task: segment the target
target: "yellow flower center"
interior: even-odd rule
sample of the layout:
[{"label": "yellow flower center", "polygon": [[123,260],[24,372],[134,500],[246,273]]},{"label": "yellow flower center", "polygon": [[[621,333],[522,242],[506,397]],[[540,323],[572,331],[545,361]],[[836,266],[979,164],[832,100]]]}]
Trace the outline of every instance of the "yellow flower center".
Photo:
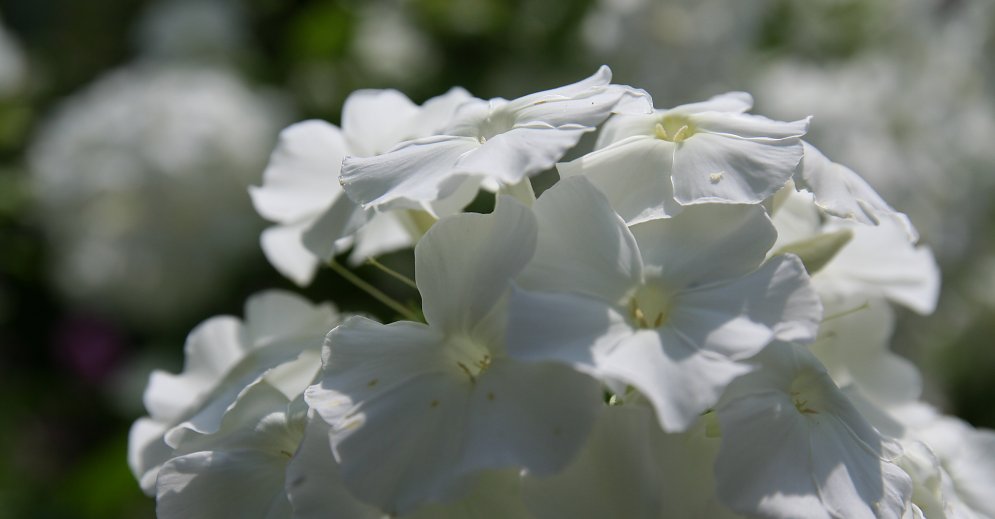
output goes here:
[{"label": "yellow flower center", "polygon": [[631,320],[638,328],[651,329],[659,328],[668,321],[673,299],[670,293],[657,284],[644,284],[638,288],[630,300],[628,306]]},{"label": "yellow flower center", "polygon": [[696,131],[695,127],[686,115],[668,114],[663,117],[655,126],[655,136],[659,139],[671,142],[678,143],[682,142],[693,135]]},{"label": "yellow flower center", "polygon": [[492,360],[491,352],[487,347],[465,336],[454,336],[449,338],[446,350],[451,361],[455,372],[465,375],[471,383],[475,383],[477,377],[489,368]]}]

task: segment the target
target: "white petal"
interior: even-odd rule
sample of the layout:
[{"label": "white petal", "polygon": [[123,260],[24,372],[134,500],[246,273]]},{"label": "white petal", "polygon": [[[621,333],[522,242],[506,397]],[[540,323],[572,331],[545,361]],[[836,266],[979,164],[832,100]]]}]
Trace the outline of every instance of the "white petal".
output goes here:
[{"label": "white petal", "polygon": [[[210,434],[219,430],[227,413],[235,407],[249,386],[255,383],[268,372],[274,368],[298,358],[305,351],[318,349],[326,332],[337,319],[329,306],[312,307],[299,297],[286,293],[271,291],[255,296],[248,301],[246,311],[247,319],[254,320],[262,313],[261,324],[250,323],[240,331],[246,344],[251,344],[251,349],[246,349],[237,360],[220,372],[212,373],[199,383],[196,398],[189,398],[183,413],[176,415],[165,435],[166,443],[176,448],[193,434]],[[169,376],[174,383],[197,381],[193,374],[201,377],[199,370],[191,367],[178,376]],[[288,310],[294,312],[294,316],[274,325],[276,330],[266,330],[265,325],[281,315],[285,315]],[[221,346],[220,340],[207,337],[203,348],[208,349]],[[195,356],[188,355],[188,362],[201,363]]]},{"label": "white petal", "polygon": [[837,217],[851,219],[868,224],[876,224],[883,218],[894,218],[905,231],[910,242],[915,243],[918,239],[918,234],[906,216],[894,210],[876,193],[872,187],[851,169],[831,161],[815,147],[804,141],[804,154],[802,166],[795,176],[796,187],[807,189],[815,195],[815,203],[827,213]]},{"label": "white petal", "polygon": [[809,446],[804,423],[787,416],[795,411],[791,401],[771,395],[754,395],[737,400],[737,405],[722,409],[719,414],[723,435],[723,443],[716,465],[717,492],[725,504],[742,513],[762,514],[766,517],[829,519],[833,518],[819,500],[818,490],[810,475],[807,461]]},{"label": "white petal", "polygon": [[646,137],[655,138],[655,126],[659,121],[663,111],[656,111],[655,113],[642,115],[629,115],[623,114],[611,116],[602,127],[595,145],[595,150],[599,150],[626,139],[634,137]]},{"label": "white petal", "polygon": [[640,330],[634,335],[620,342],[615,349],[595,359],[598,373],[602,376],[618,380],[634,387],[652,403],[661,426],[666,432],[685,431],[705,411],[717,402],[722,392],[731,380],[749,371],[751,367],[710,351],[705,351],[679,334],[665,328],[661,330]]},{"label": "white petal", "polygon": [[366,224],[373,211],[364,210],[346,196],[340,196],[323,212],[318,216],[300,238],[307,250],[320,259],[327,262],[343,249],[343,240],[350,237]]},{"label": "white petal", "polygon": [[660,488],[661,472],[671,468],[662,466],[654,460],[647,459],[653,448],[653,430],[657,428],[656,421],[643,407],[608,407],[598,422],[585,449],[567,469],[553,477],[537,478],[530,475],[525,478],[524,491],[529,508],[539,517],[568,517],[574,519],[600,519],[610,517],[623,517],[633,519],[655,519],[660,516],[661,503]]},{"label": "white petal", "polygon": [[601,66],[595,74],[576,83],[528,95],[508,102],[504,109],[515,114],[516,121],[522,123],[540,121],[556,126],[567,124],[576,124],[590,127],[601,123],[610,113],[619,100],[622,92],[608,88],[612,76],[611,71],[607,66]]},{"label": "white petal", "polygon": [[673,143],[646,136],[635,136],[581,157],[571,162],[556,164],[561,177],[583,176],[589,179],[600,191],[606,195],[615,211],[630,225],[653,219],[663,218],[675,215],[684,208],[674,200],[673,185],[670,178],[675,147]]},{"label": "white petal", "polygon": [[725,503],[740,513],[773,517],[853,518],[872,517],[901,517],[911,493],[911,481],[905,473],[891,462],[896,453],[861,416],[836,387],[815,359],[802,348],[783,343],[774,343],[756,359],[762,367],[733,383],[718,410],[722,433],[722,444],[716,464],[718,493]]},{"label": "white petal", "polygon": [[165,519],[214,519],[220,517],[229,517],[271,519],[283,519],[291,516],[290,504],[283,489],[283,468],[287,457],[254,451],[216,451],[212,452],[199,452],[172,459],[160,470],[157,485],[157,497],[156,516]]},{"label": "white petal", "polygon": [[408,128],[400,122],[415,118],[420,109],[402,93],[391,89],[382,90],[366,89],[353,91],[345,100],[342,110],[342,129],[348,139],[350,155],[363,156],[372,156],[386,151],[401,141],[413,136]]},{"label": "white petal", "polygon": [[684,114],[695,114],[705,112],[719,112],[737,114],[745,112],[751,109],[753,105],[753,98],[749,93],[738,91],[735,91],[717,95],[705,101],[680,105],[668,110],[668,112]]},{"label": "white petal", "polygon": [[265,382],[257,382],[246,388],[245,395],[224,419],[222,427],[215,433],[204,435],[192,434],[181,452],[191,453],[172,459],[161,468],[157,482],[157,515],[164,518],[215,517],[233,513],[240,517],[279,518],[289,517],[290,509],[284,487],[285,468],[303,433],[302,424],[293,424],[287,413],[289,403],[285,396]]},{"label": "white petal", "polygon": [[470,397],[468,381],[443,356],[442,342],[446,339],[423,325],[401,322],[386,326],[355,316],[329,334],[325,356],[325,373],[320,383],[306,390],[306,402],[332,426],[331,441],[344,481],[354,494],[390,513],[407,513],[422,503],[450,499],[459,493],[457,468],[461,454],[459,447],[465,440],[466,412]]},{"label": "white petal", "polygon": [[385,213],[376,213],[362,228],[357,231],[355,238],[355,245],[349,257],[349,264],[358,265],[367,259],[412,246],[415,241],[405,225],[400,221],[404,217],[401,212],[387,212]]},{"label": "white petal", "polygon": [[277,340],[300,339],[318,341],[311,347],[318,349],[325,333],[332,328],[338,320],[338,315],[334,307],[328,303],[316,305],[295,293],[281,290],[268,290],[251,295],[246,301],[244,319],[246,329],[256,348],[269,344]]},{"label": "white petal", "polygon": [[263,231],[260,241],[262,249],[270,263],[282,274],[299,286],[306,286],[312,281],[317,270],[319,259],[314,253],[304,246],[303,235],[313,222],[309,220],[293,224],[273,226]]},{"label": "white petal", "polygon": [[699,207],[689,207],[681,214],[671,219],[647,222],[631,226],[631,231],[637,242],[647,274],[657,275],[673,290],[739,277],[757,268],[776,239],[776,230],[759,206],[708,205]]},{"label": "white petal", "polygon": [[425,505],[410,515],[405,515],[403,519],[536,519],[525,507],[521,496],[519,471],[505,470],[503,471],[490,471],[474,476],[469,484],[470,488],[465,497],[457,501],[449,503]]},{"label": "white petal", "polygon": [[461,87],[453,87],[445,93],[427,100],[422,106],[415,119],[407,123],[412,131],[411,137],[420,137],[438,134],[450,124],[457,110],[462,104],[475,99],[471,94]]},{"label": "white petal", "polygon": [[601,387],[595,380],[564,366],[539,364],[529,365],[506,360],[496,362],[479,377],[470,399],[463,459],[459,469],[465,473],[485,469],[523,465],[529,473],[542,477],[550,475],[566,466],[582,446],[603,405]]},{"label": "white petal", "polygon": [[617,302],[641,280],[642,267],[635,241],[623,222],[610,207],[607,199],[582,177],[563,180],[543,194],[533,207],[539,227],[539,235],[535,256],[517,279],[520,285],[529,289],[587,294],[610,303]]},{"label": "white petal", "polygon": [[687,518],[730,519],[736,516],[716,502],[711,465],[718,447],[718,440],[707,437],[698,429],[685,434],[666,434],[661,431],[651,409],[640,404],[607,407],[592,432],[589,443],[572,464],[559,474],[546,478],[525,477],[522,488],[528,504],[538,517],[561,517],[575,519],[599,519],[609,517],[622,517],[634,519]]},{"label": "white petal", "polygon": [[655,136],[655,126],[665,114],[673,114],[686,116],[703,112],[719,112],[733,114],[740,114],[752,108],[753,100],[749,93],[741,92],[730,92],[725,94],[717,95],[706,101],[682,105],[669,109],[660,109],[646,115],[617,115],[610,118],[603,127],[594,149],[601,149],[611,144],[633,136]]},{"label": "white petal", "polygon": [[924,423],[910,424],[911,434],[925,442],[941,461],[951,478],[956,496],[966,507],[980,515],[988,517],[995,516],[995,491],[995,431],[984,429],[976,429],[959,419],[947,416],[933,416]]},{"label": "white petal", "polygon": [[349,157],[343,160],[341,178],[344,189],[350,198],[366,208],[384,206],[389,203],[412,208],[420,208],[417,202],[431,202],[447,196],[455,190],[462,175],[454,175],[453,166],[461,156],[482,146],[477,140],[469,137],[442,136],[423,138],[407,142],[382,155],[367,158]]},{"label": "white petal", "polygon": [[635,113],[644,114],[652,111],[651,99],[645,91],[626,86],[606,84],[610,79],[610,71],[606,77],[591,81],[608,67],[602,67],[598,74],[577,84],[520,98],[509,102],[504,109],[513,112],[518,123],[541,122],[554,126],[575,125],[594,127],[601,123],[614,112]]},{"label": "white petal", "polygon": [[338,174],[342,160],[348,152],[347,146],[340,130],[334,126],[320,120],[309,120],[292,125],[283,130],[263,176],[263,187],[250,186],[250,193],[257,211],[265,218],[281,223],[289,223],[315,215],[329,205],[342,191],[338,181]]},{"label": "white petal", "polygon": [[921,314],[929,314],[934,310],[939,294],[940,280],[939,271],[931,250],[924,246],[916,247],[909,243],[905,231],[892,219],[881,220],[878,226],[851,225],[846,227],[853,231],[853,237],[846,247],[812,278],[821,294],[828,298],[853,299],[864,299],[868,296],[882,295]]},{"label": "white petal", "polygon": [[800,261],[794,256],[779,256],[747,276],[728,282],[680,293],[670,317],[670,325],[697,346],[737,358],[752,355],[774,338],[810,342],[815,338],[822,315],[822,306]]},{"label": "white petal", "polygon": [[857,308],[837,308],[827,309],[828,318],[822,322],[817,342],[810,349],[824,363],[838,385],[853,384],[868,398],[877,404],[889,406],[914,401],[921,395],[922,381],[917,368],[909,361],[892,353],[888,347],[894,327],[894,310],[884,301],[876,298]]},{"label": "white petal", "polygon": [[163,435],[168,427],[164,423],[145,418],[139,418],[132,426],[129,432],[128,443],[128,463],[133,475],[138,479],[142,490],[148,495],[155,495],[155,483],[159,467],[171,458],[173,449],[163,442]]},{"label": "white petal", "polygon": [[583,134],[593,129],[584,127],[555,128],[543,123],[531,123],[527,125],[518,125],[489,139],[477,149],[471,151],[460,158],[453,167],[453,173],[493,179],[508,185],[516,184],[527,177],[551,168],[570,149],[575,146]]},{"label": "white petal", "polygon": [[309,387],[305,393],[306,402],[329,424],[336,425],[357,405],[364,401],[375,398],[419,376],[445,372],[438,345],[444,341],[444,336],[420,324],[401,321],[386,326],[361,316],[352,316],[329,333],[323,353],[324,376],[319,384]]},{"label": "white petal", "polygon": [[531,257],[536,245],[536,223],[531,211],[510,197],[501,197],[494,212],[490,215],[464,214],[447,218],[436,223],[419,242],[415,249],[416,269],[416,282],[422,297],[422,306],[427,322],[435,328],[449,332],[460,330],[468,332],[482,320],[508,288],[510,279],[522,269]]},{"label": "white petal", "polygon": [[798,139],[806,133],[809,123],[809,118],[791,122],[777,121],[758,115],[735,113],[704,112],[688,116],[690,121],[695,126],[697,131],[733,136],[765,143],[780,140],[789,140],[800,146]]},{"label": "white petal", "polygon": [[698,132],[679,144],[674,158],[673,179],[676,199],[683,204],[715,202],[720,203],[758,203],[772,195],[791,178],[802,157],[802,148],[799,138],[765,141],[742,138],[737,136]]},{"label": "white petal", "polygon": [[525,361],[537,362],[550,361],[564,363],[587,372],[594,372],[594,354],[610,351],[621,341],[634,333],[626,318],[604,302],[582,296],[558,293],[532,292],[514,289],[509,300],[509,319],[506,337],[506,348],[510,357]]},{"label": "white petal", "polygon": [[821,217],[810,193],[799,192],[790,187],[786,187],[778,193],[779,204],[775,202],[775,207],[771,219],[777,230],[778,237],[771,251],[776,251],[795,242],[808,240],[820,233],[822,225]]},{"label": "white petal", "polygon": [[166,421],[178,418],[201,398],[234,366],[244,357],[249,347],[249,341],[239,319],[229,316],[222,316],[212,318],[195,327],[188,336],[184,349],[185,353],[184,371],[178,375],[157,371],[153,372],[144,395],[144,403],[152,418]]},{"label": "white petal", "polygon": [[333,514],[343,517],[361,519],[380,519],[383,514],[352,496],[342,483],[338,467],[329,444],[329,426],[318,417],[312,417],[309,422],[300,446],[287,466],[286,473],[286,491],[293,509],[293,518],[298,519],[321,519]]}]

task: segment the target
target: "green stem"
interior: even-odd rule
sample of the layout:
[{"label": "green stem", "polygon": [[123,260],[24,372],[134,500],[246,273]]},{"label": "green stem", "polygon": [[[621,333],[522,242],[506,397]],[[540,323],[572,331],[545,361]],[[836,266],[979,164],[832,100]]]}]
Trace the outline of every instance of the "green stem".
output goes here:
[{"label": "green stem", "polygon": [[417,290],[418,288],[415,282],[406,276],[384,265],[373,257],[367,259],[368,263],[401,282],[411,288]]},{"label": "green stem", "polygon": [[328,263],[329,267],[352,284],[380,302],[393,310],[406,319],[412,321],[420,321],[420,319],[409,309],[372,285],[360,278],[352,272],[340,264],[333,260]]}]

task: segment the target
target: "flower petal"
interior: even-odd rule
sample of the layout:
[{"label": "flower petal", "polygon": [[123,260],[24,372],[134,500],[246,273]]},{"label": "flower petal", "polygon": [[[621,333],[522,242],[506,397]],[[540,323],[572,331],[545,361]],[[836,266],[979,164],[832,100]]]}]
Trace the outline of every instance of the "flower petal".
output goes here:
[{"label": "flower petal", "polygon": [[444,219],[435,224],[419,242],[415,249],[416,281],[422,297],[422,308],[427,321],[433,328],[449,332],[460,331],[469,332],[481,321],[508,289],[510,279],[522,269],[532,256],[535,249],[537,232],[535,219],[530,210],[510,197],[500,197],[494,212],[490,215],[462,214]]},{"label": "flower petal", "polygon": [[414,136],[407,126],[398,122],[413,120],[418,114],[420,108],[399,91],[391,89],[382,90],[370,89],[363,89],[352,92],[346,99],[342,108],[342,129],[348,139],[350,155],[363,156],[372,156],[386,151],[401,141]]},{"label": "flower petal", "polygon": [[496,180],[507,185],[516,184],[527,177],[551,168],[570,149],[575,146],[582,136],[594,128],[572,126],[564,128],[555,128],[544,123],[531,123],[527,125],[518,125],[489,139],[477,149],[473,150],[461,157],[452,168],[454,174],[463,174]]},{"label": "flower petal", "polygon": [[603,404],[601,386],[593,379],[564,366],[545,364],[528,365],[506,359],[497,361],[479,377],[473,390],[465,429],[466,437],[459,472],[466,473],[493,468],[523,466],[530,473],[539,476],[551,475],[566,466],[585,442]]},{"label": "flower petal", "polygon": [[332,513],[344,517],[360,519],[381,519],[384,515],[371,506],[359,501],[347,490],[342,481],[338,466],[329,444],[329,426],[321,419],[316,416],[309,419],[302,442],[287,466],[285,488],[293,510],[293,518],[298,519],[319,519],[326,518]]},{"label": "flower petal", "polygon": [[327,262],[344,249],[343,244],[349,241],[350,237],[366,224],[373,212],[369,210],[364,210],[346,196],[339,196],[326,210],[322,212],[304,232],[301,239],[307,250],[320,259]]},{"label": "flower petal", "polygon": [[289,225],[278,225],[267,228],[261,234],[260,241],[263,252],[272,266],[283,275],[299,286],[307,286],[313,279],[317,270],[319,259],[314,253],[304,246],[303,239],[304,234],[313,222],[309,220]]},{"label": "flower petal", "polygon": [[684,431],[694,423],[702,413],[715,404],[730,381],[752,369],[749,365],[737,362],[709,351],[704,351],[698,346],[672,330],[640,330],[630,337],[621,341],[615,349],[595,359],[598,373],[602,376],[617,380],[638,389],[653,405],[662,428],[668,432]]},{"label": "flower petal", "polygon": [[882,295],[921,314],[929,314],[934,310],[939,296],[940,280],[939,270],[930,249],[924,246],[917,247],[908,242],[906,231],[893,219],[880,220],[879,226],[852,225],[844,227],[854,232],[852,239],[812,280],[823,297],[841,300],[863,300],[870,296]]},{"label": "flower petal", "polygon": [[802,145],[798,139],[806,133],[808,129],[810,118],[789,122],[773,120],[759,115],[735,113],[704,112],[695,114],[689,116],[689,120],[695,127],[697,131],[736,137],[767,143],[779,140],[788,140],[799,146]]},{"label": "flower petal", "polygon": [[702,203],[758,203],[771,196],[791,178],[802,157],[802,147],[798,138],[764,141],[708,132],[698,132],[679,144],[674,156],[673,179],[676,199],[683,205]]},{"label": "flower petal", "polygon": [[670,317],[670,325],[698,347],[718,352],[733,358],[743,358],[753,355],[774,338],[810,342],[815,338],[822,316],[822,306],[800,261],[795,256],[778,256],[753,273],[736,280],[704,287],[679,294]]},{"label": "flower petal", "polygon": [[582,296],[560,293],[530,292],[515,288],[512,292],[509,302],[509,319],[506,337],[506,348],[510,357],[523,361],[538,362],[552,361],[568,364],[579,370],[594,373],[595,355],[611,350],[622,340],[633,335],[633,330],[626,318],[604,302]]},{"label": "flower petal", "polygon": [[220,517],[257,518],[264,519],[282,519],[291,516],[291,508],[283,488],[283,466],[286,460],[283,456],[253,451],[216,451],[194,453],[172,459],[159,471],[156,516],[165,519],[212,519]]},{"label": "flower petal", "polygon": [[856,518],[901,518],[911,494],[911,480],[892,460],[898,455],[893,445],[884,441],[837,388],[815,358],[801,347],[786,343],[774,343],[756,358],[762,367],[734,382],[717,410],[722,432],[722,445],[715,465],[719,497],[733,509],[743,514],[776,517]]},{"label": "flower petal", "polygon": [[894,218],[905,231],[910,242],[915,243],[918,239],[918,234],[907,217],[891,208],[866,181],[849,168],[831,161],[815,147],[803,141],[804,151],[802,166],[794,177],[796,187],[807,189],[815,195],[815,203],[828,214],[868,224],[876,225],[883,218]]},{"label": "flower petal", "polygon": [[674,200],[673,185],[670,177],[675,147],[673,143],[646,136],[635,136],[588,154],[570,162],[556,164],[561,177],[584,176],[607,197],[613,207],[629,226],[645,221],[674,216],[684,208]]},{"label": "flower petal", "polygon": [[631,231],[637,242],[647,274],[657,275],[672,289],[697,286],[742,276],[757,268],[776,239],[776,231],[760,206],[719,205],[690,206],[681,214],[671,219],[647,222],[631,226]]},{"label": "flower petal", "polygon": [[347,157],[342,164],[341,182],[348,196],[365,208],[378,208],[391,203],[395,206],[419,209],[418,202],[431,202],[447,196],[453,192],[458,184],[453,174],[453,166],[461,156],[482,146],[477,140],[469,137],[435,136],[408,141],[382,155],[371,157]]},{"label": "flower petal", "polygon": [[280,223],[290,223],[315,215],[329,205],[342,191],[338,181],[339,167],[348,150],[344,137],[337,127],[320,120],[308,120],[290,126],[283,130],[263,176],[263,186],[250,186],[250,194],[257,211],[265,218]]},{"label": "flower petal", "polygon": [[546,192],[532,206],[538,223],[539,236],[534,257],[516,280],[525,288],[548,291],[570,292],[586,294],[611,303],[619,301],[631,288],[640,282],[642,267],[635,241],[623,222],[610,207],[608,200],[583,177],[564,179]]}]

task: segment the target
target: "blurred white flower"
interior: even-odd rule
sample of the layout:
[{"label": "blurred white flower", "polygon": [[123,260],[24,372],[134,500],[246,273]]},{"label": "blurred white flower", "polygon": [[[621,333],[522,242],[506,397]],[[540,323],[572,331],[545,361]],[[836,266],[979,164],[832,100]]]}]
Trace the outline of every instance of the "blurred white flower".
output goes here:
[{"label": "blurred white flower", "polygon": [[192,60],[217,59],[231,59],[245,48],[248,37],[246,27],[248,22],[237,0],[158,0],[148,7],[138,25],[136,37],[142,54],[149,57],[158,58]]},{"label": "blurred white flower", "polygon": [[428,37],[422,33],[403,10],[384,2],[367,1],[361,4],[355,29],[356,32],[352,43],[355,55],[360,65],[378,77],[393,82],[408,82],[434,73],[437,66],[436,54]]},{"label": "blurred white flower", "polygon": [[56,285],[72,299],[88,307],[146,323],[167,321],[194,309],[222,286],[238,261],[255,249],[259,223],[252,210],[246,188],[258,176],[284,117],[274,100],[250,90],[237,76],[223,70],[144,66],[138,65],[113,72],[67,100],[45,121],[29,149],[29,163],[38,214],[54,253],[51,269]]},{"label": "blurred white flower", "polygon": [[27,63],[22,48],[18,42],[3,25],[0,25],[0,97],[10,95],[23,87],[27,77]]}]

